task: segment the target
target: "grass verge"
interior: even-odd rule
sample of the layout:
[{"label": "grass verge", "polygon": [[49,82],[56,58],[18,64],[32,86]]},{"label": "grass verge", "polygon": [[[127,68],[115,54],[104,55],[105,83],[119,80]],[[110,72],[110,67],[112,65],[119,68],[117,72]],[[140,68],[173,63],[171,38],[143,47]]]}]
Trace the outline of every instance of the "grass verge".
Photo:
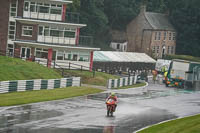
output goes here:
[{"label": "grass verge", "polygon": [[67,88],[56,89],[50,90],[43,90],[35,91],[17,92],[2,94],[0,94],[0,101],[4,101],[2,102],[0,102],[0,106],[9,106],[25,104],[32,103],[40,102],[45,101],[56,100],[61,99],[74,97],[79,96],[96,93],[102,92],[103,91],[95,88],[83,87],[69,87]]},{"label": "grass verge", "polygon": [[106,86],[108,78],[109,79],[115,79],[120,77],[118,76],[117,76],[101,72],[95,72],[95,77],[93,77],[93,73],[88,71],[84,71],[72,70],[65,70],[65,74],[72,76],[82,77],[81,78],[83,84],[97,85],[102,86]]},{"label": "grass verge", "polygon": [[20,59],[12,58],[4,56],[0,56],[0,81],[15,80],[21,80],[38,79],[50,79],[61,78],[62,76],[58,73],[52,69],[45,67],[34,62],[24,61]]},{"label": "grass verge", "polygon": [[168,60],[177,59],[188,60],[189,61],[200,62],[200,57],[196,57],[188,55],[166,55],[165,59],[170,59]]},{"label": "grass verge", "polygon": [[141,87],[146,85],[146,83],[136,83],[138,84],[127,86],[116,88],[119,89],[125,89],[132,88]]},{"label": "grass verge", "polygon": [[199,133],[200,131],[200,115],[196,115],[196,116],[189,117],[180,119],[174,120],[168,122],[153,126],[149,128],[143,130],[137,133]]}]

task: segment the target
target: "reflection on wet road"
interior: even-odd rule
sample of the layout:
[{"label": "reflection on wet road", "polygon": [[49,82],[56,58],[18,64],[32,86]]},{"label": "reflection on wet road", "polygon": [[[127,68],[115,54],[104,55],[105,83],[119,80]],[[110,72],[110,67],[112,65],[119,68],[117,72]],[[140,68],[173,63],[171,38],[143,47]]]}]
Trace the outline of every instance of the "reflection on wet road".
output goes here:
[{"label": "reflection on wet road", "polygon": [[154,85],[150,84],[148,87],[144,88],[121,90],[116,91],[119,98],[119,103],[116,112],[114,113],[114,117],[106,117],[106,113],[105,100],[108,95],[108,92],[76,98],[55,101],[49,102],[37,103],[28,105],[12,107],[0,107],[0,133],[95,133],[131,133],[135,131],[148,125],[154,124],[162,121],[194,114],[200,113],[200,92],[189,91],[185,90],[179,90],[171,88],[165,88],[164,85]]}]

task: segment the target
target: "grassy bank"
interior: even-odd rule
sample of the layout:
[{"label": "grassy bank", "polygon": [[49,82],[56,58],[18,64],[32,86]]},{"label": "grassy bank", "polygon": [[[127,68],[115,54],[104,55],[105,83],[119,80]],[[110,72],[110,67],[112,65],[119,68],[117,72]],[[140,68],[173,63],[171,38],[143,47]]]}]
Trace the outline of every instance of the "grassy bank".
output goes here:
[{"label": "grassy bank", "polygon": [[141,87],[146,85],[146,83],[136,83],[138,84],[127,86],[116,88],[119,89],[125,89],[132,88]]},{"label": "grassy bank", "polygon": [[77,76],[79,77],[80,75],[83,84],[88,84],[95,85],[106,86],[107,82],[108,79],[112,79],[119,78],[119,76],[116,76],[109,74],[101,72],[95,72],[95,77],[93,77],[93,73],[88,71],[84,71],[72,70],[65,70],[65,74],[72,76]]},{"label": "grassy bank", "polygon": [[61,75],[52,69],[50,69],[48,68],[33,62],[25,61],[24,61],[20,59],[13,58],[2,56],[0,56],[0,81],[15,80],[20,80],[37,79],[50,79],[61,78]]},{"label": "grassy bank", "polygon": [[196,57],[187,55],[166,55],[165,58],[166,59],[170,60],[175,59],[179,59],[191,61],[198,62],[200,62],[200,57]]},{"label": "grassy bank", "polygon": [[151,127],[146,129],[139,132],[137,133],[199,133],[200,131],[200,115],[196,115],[196,116],[189,117],[181,119],[179,119],[171,121],[157,125]]},{"label": "grassy bank", "polygon": [[0,101],[4,101],[2,102],[0,102],[0,106],[8,106],[25,104],[46,101],[54,100],[68,98],[85,95],[89,94],[102,92],[103,91],[98,89],[86,87],[69,87],[67,88],[56,89],[50,90],[30,91],[22,92],[16,92],[12,93],[0,94]]}]

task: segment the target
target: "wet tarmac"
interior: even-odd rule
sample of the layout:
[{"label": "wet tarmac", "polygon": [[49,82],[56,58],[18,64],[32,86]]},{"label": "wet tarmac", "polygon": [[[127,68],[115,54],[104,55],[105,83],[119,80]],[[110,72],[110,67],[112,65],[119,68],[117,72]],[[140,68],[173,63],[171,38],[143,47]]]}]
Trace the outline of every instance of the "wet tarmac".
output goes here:
[{"label": "wet tarmac", "polygon": [[108,95],[109,91],[103,93],[81,97],[69,99],[38,103],[21,106],[9,107],[0,107],[0,133],[132,133],[137,130],[150,125],[163,121],[171,119],[200,113],[200,92],[170,88],[167,88],[163,85],[154,84],[150,84],[147,88],[141,88],[121,90],[115,90],[119,98],[119,103],[113,117],[106,117],[106,111],[105,100]]}]

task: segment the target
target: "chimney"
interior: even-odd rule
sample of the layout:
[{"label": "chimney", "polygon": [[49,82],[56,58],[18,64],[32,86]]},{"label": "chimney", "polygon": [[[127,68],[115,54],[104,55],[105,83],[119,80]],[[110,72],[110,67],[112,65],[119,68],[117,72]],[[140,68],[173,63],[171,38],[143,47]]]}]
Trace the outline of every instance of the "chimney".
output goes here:
[{"label": "chimney", "polygon": [[140,10],[140,14],[144,14],[146,11],[146,5],[141,5]]}]

